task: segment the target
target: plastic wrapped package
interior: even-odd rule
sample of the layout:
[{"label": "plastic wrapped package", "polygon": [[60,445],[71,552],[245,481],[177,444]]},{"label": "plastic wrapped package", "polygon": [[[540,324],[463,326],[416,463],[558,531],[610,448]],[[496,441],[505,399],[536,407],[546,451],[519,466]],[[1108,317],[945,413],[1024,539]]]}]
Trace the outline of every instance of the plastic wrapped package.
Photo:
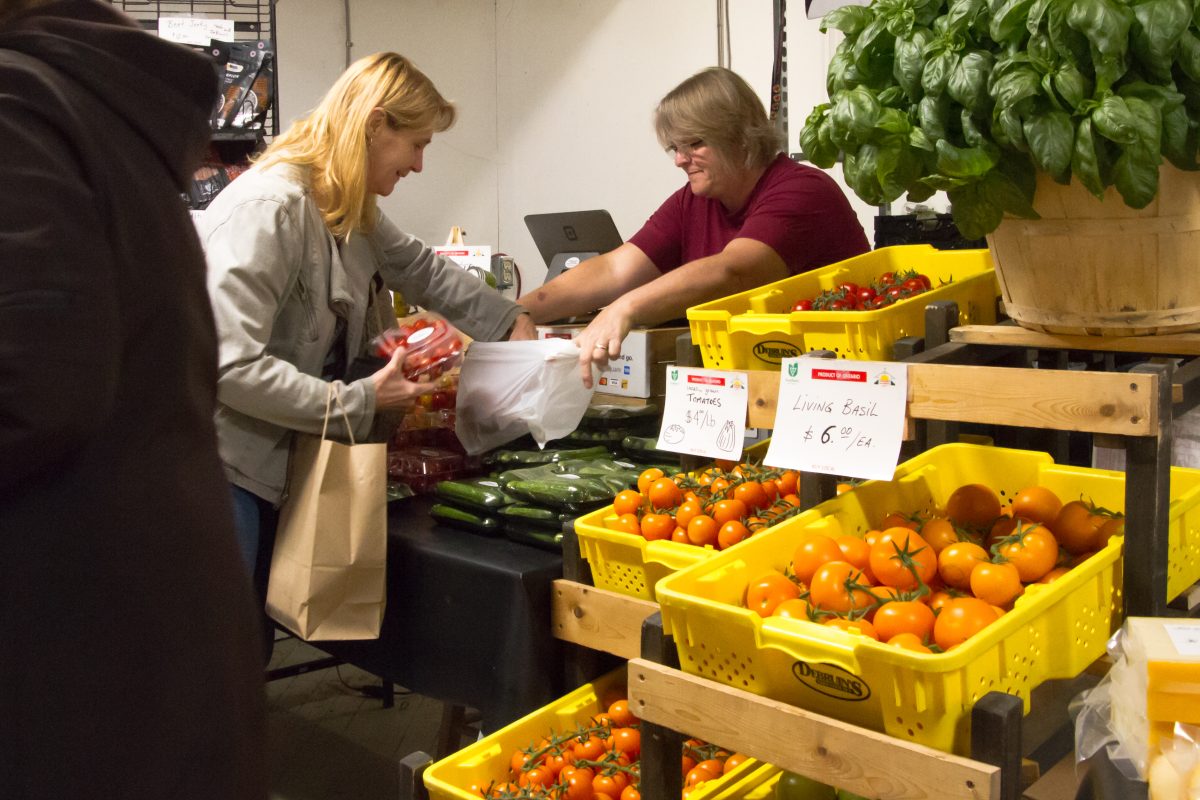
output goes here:
[{"label": "plastic wrapped package", "polygon": [[404,318],[397,327],[389,328],[374,339],[371,344],[373,353],[380,358],[390,358],[396,349],[402,347],[406,350],[403,368],[406,379],[417,382],[432,382],[461,362],[465,345],[461,334],[444,317],[434,312],[424,311]]}]

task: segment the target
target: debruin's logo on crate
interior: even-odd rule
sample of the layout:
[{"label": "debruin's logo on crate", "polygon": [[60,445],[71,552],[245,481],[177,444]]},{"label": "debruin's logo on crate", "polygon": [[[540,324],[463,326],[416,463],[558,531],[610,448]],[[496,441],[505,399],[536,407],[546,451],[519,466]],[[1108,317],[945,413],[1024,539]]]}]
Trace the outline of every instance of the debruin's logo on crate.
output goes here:
[{"label": "debruin's logo on crate", "polygon": [[787,342],[769,340],[756,343],[752,351],[754,356],[763,362],[774,364],[781,364],[782,359],[801,355],[800,349],[796,346]]},{"label": "debruin's logo on crate", "polygon": [[792,667],[793,675],[807,687],[819,693],[835,699],[850,701],[862,701],[868,699],[871,694],[870,687],[857,676],[839,667],[828,664],[812,664],[798,660]]}]

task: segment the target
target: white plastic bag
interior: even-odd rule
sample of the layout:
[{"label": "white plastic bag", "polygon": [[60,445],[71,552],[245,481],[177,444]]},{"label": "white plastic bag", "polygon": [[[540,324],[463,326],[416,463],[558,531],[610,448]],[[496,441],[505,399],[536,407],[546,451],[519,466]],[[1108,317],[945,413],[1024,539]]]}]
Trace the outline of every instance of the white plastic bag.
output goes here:
[{"label": "white plastic bag", "polygon": [[562,437],[576,429],[590,401],[592,390],[584,387],[579,376],[578,363],[579,349],[569,340],[556,338],[527,341],[475,342],[469,348],[461,369],[457,396],[456,434],[468,453],[473,455],[500,446],[529,432],[541,447],[550,440]]}]

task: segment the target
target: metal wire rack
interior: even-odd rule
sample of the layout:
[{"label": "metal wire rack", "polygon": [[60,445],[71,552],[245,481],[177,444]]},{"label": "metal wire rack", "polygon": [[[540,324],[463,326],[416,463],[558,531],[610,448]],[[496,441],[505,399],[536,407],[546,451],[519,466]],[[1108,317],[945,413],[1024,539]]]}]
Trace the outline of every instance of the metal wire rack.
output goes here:
[{"label": "metal wire rack", "polygon": [[[159,18],[168,16],[201,17],[232,20],[234,24],[234,41],[268,40],[277,54],[275,0],[107,0],[113,5],[123,11],[143,27],[149,30],[157,30]],[[273,101],[265,125],[265,133],[272,136],[278,134],[278,60],[273,77]]]}]

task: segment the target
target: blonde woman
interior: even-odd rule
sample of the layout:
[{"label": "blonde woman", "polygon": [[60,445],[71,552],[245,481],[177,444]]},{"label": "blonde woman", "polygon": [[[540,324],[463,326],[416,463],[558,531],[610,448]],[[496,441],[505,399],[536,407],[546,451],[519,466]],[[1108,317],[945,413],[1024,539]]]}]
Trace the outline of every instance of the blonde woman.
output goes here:
[{"label": "blonde woman", "polygon": [[728,69],[713,67],[691,76],[665,96],[654,113],[658,140],[687,177],[687,184],[668,198],[631,240],[610,252],[592,258],[519,299],[538,323],[604,308],[577,339],[583,383],[591,385],[591,364],[602,365],[620,355],[620,344],[633,325],[657,323],[682,317],[688,307],[864,253],[870,246],[853,210],[837,184],[821,170],[791,161],[759,98],[742,78]]},{"label": "blonde woman", "polygon": [[[209,267],[209,287],[220,336],[220,379],[216,419],[221,457],[233,489],[238,533],[243,555],[262,592],[287,472],[289,449],[294,431],[321,432],[329,381],[338,382],[355,440],[368,439],[380,413],[405,409],[428,387],[406,381],[400,368],[403,351],[370,377],[346,382],[346,369],[393,317],[383,288],[399,290],[408,301],[439,312],[475,339],[533,338],[533,326],[521,308],[398,228],[377,209],[376,197],[390,195],[400,178],[422,171],[424,152],[434,136],[454,124],[455,109],[408,59],[394,53],[380,53],[358,60],[343,73],[312,112],[276,139],[252,167],[224,190],[205,211],[200,227]],[[349,438],[340,418],[330,423],[337,437]]]}]

